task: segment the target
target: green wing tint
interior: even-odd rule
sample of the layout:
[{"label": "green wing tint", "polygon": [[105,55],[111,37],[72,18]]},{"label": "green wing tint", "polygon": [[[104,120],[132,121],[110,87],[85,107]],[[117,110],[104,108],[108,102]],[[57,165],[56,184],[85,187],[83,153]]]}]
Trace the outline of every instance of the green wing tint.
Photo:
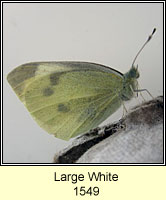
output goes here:
[{"label": "green wing tint", "polygon": [[82,62],[43,62],[41,63],[31,63],[19,66],[10,73],[7,78],[10,84],[18,96],[25,105],[33,117],[43,129],[61,139],[68,140],[72,137],[76,136],[98,126],[102,122],[110,115],[118,109],[121,104],[120,91],[122,91],[123,81],[123,75],[119,72],[107,67],[98,64]]},{"label": "green wing tint", "polygon": [[[56,73],[47,75],[37,79],[30,84],[27,89],[25,96],[26,106],[31,114],[35,118],[39,125],[43,128],[48,132],[53,134],[57,137],[67,140],[72,137],[85,132],[92,128],[96,127],[98,125],[103,121],[111,114],[120,106],[120,100],[118,91],[118,87],[120,91],[122,84],[122,78],[114,74],[110,73],[94,71],[75,71],[60,73]],[[111,104],[114,105],[110,107]]]}]

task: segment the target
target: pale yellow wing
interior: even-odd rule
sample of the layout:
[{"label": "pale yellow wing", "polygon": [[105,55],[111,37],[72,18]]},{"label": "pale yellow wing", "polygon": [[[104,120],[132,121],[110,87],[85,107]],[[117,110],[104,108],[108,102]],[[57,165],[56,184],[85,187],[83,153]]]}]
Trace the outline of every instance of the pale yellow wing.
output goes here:
[{"label": "pale yellow wing", "polygon": [[64,61],[62,62],[35,62],[24,64],[19,66],[13,70],[8,74],[7,79],[9,83],[21,101],[24,103],[24,96],[26,88],[32,81],[34,81],[40,77],[44,76],[48,74],[56,73],[60,72],[71,71],[75,70],[79,71],[86,70],[93,70],[109,72],[115,73],[120,76],[122,76],[122,74],[121,73],[110,68],[99,64],[94,63],[82,62],[78,62]]},{"label": "pale yellow wing", "polygon": [[[85,132],[97,126],[118,108],[120,104],[120,99],[118,91],[118,87],[120,90],[121,84],[121,80],[113,74],[103,72],[89,71],[87,72],[74,71],[57,74],[59,73],[44,76],[30,84],[26,91],[25,98],[26,106],[31,114],[42,128],[43,128],[48,132],[54,134],[56,137],[67,140],[70,138]],[[54,75],[56,80],[58,76],[58,81],[56,81],[52,84],[53,79]],[[117,90],[113,87],[116,85]]]},{"label": "pale yellow wing", "polygon": [[[31,63],[21,68],[17,69],[8,76],[9,82],[19,97],[23,102],[33,117],[43,129],[59,138],[66,140],[79,134],[84,133],[92,128],[96,127],[117,109],[118,109],[121,104],[121,99],[118,92],[122,89],[123,76],[120,73],[114,70],[97,64],[77,62],[64,62],[60,63],[54,62],[56,63],[44,63],[33,66]],[[21,92],[18,94],[18,87]],[[25,74],[31,72],[28,76]],[[33,73],[30,71],[33,69]]]}]

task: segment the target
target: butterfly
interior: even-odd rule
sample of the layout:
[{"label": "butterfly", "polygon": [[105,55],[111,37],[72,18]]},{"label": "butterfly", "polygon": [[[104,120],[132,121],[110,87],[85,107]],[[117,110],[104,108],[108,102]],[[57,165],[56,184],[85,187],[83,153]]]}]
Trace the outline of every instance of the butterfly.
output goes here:
[{"label": "butterfly", "polygon": [[41,127],[49,133],[60,139],[67,140],[78,135],[85,133],[91,129],[96,127],[111,115],[121,106],[123,102],[132,99],[135,92],[139,92],[137,84],[137,80],[139,77],[138,67],[133,66],[137,57],[144,47],[150,40],[156,29],[154,29],[152,33],[137,54],[129,71],[124,74],[114,69],[100,64],[85,62],[73,62],[69,61],[57,62],[34,62],[21,65],[16,68],[8,74],[7,79],[13,89],[18,97],[24,104],[34,119],[39,125]]}]

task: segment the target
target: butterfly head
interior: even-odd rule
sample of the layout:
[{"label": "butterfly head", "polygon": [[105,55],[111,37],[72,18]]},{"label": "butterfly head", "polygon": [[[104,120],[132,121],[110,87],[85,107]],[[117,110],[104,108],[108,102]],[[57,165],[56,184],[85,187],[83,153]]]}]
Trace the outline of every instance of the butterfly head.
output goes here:
[{"label": "butterfly head", "polygon": [[131,67],[131,68],[125,75],[124,73],[124,78],[125,80],[138,79],[139,77],[138,66],[136,67],[135,66]]}]

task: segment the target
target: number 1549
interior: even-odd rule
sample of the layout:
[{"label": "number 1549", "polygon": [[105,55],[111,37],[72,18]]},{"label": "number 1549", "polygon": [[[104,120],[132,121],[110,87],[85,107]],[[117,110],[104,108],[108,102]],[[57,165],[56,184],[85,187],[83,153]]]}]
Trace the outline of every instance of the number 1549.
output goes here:
[{"label": "number 1549", "polygon": [[76,187],[74,188],[76,196],[81,195],[79,196],[91,195],[89,196],[93,195],[95,196],[99,195],[99,188],[97,187],[90,187],[87,189],[86,190],[85,186],[81,186],[83,187]]}]

